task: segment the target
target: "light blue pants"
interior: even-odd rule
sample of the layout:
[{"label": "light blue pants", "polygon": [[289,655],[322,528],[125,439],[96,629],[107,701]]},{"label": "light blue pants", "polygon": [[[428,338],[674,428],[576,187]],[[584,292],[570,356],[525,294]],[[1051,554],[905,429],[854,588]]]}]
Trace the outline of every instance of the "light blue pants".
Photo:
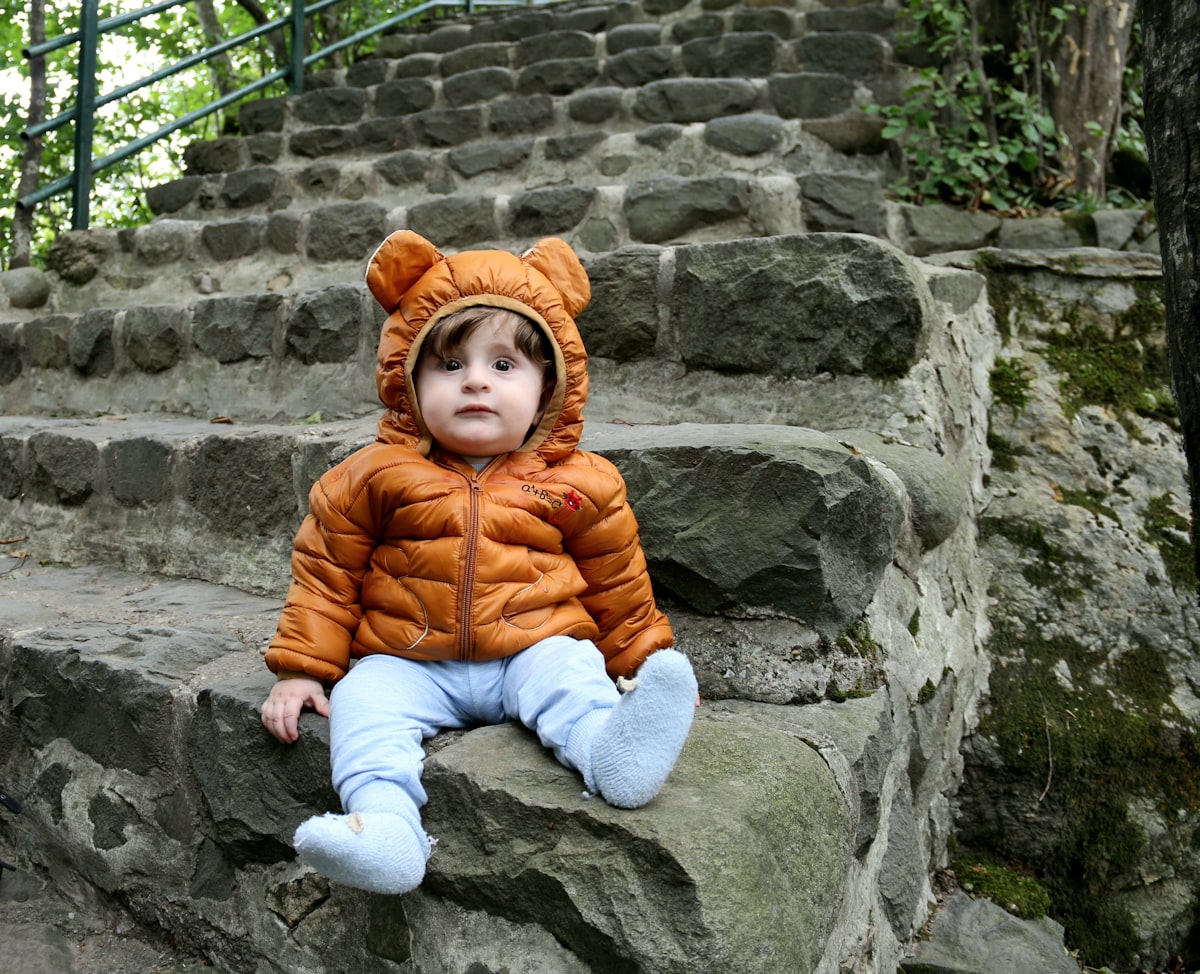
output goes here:
[{"label": "light blue pants", "polygon": [[[606,712],[616,705],[620,695],[606,672],[603,656],[593,642],[555,635],[509,658],[479,662],[423,662],[378,655],[360,659],[333,689],[331,697],[330,742],[333,784],[347,812],[388,811],[404,816],[422,834],[419,811],[427,799],[421,780],[424,757],[422,742],[443,729],[458,729],[518,720],[531,729],[563,765],[578,769],[584,757],[569,753],[568,740],[579,719],[595,711]],[[600,712],[585,723],[598,727]]]}]

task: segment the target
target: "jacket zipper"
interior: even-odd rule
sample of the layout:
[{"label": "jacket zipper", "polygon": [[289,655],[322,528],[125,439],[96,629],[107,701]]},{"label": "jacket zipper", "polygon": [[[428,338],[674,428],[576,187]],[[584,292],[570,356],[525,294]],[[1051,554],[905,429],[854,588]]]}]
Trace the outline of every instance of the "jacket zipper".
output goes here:
[{"label": "jacket zipper", "polygon": [[465,660],[471,658],[473,643],[473,614],[472,597],[477,558],[480,498],[482,489],[477,475],[471,477],[469,483],[469,499],[465,557],[461,582],[459,609],[460,616],[458,629],[460,634],[458,652],[459,658]]}]

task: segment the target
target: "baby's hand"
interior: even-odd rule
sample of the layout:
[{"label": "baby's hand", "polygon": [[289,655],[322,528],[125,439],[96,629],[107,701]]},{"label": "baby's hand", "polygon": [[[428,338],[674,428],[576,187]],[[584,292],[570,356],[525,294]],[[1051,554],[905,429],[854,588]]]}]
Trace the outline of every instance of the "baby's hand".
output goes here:
[{"label": "baby's hand", "polygon": [[329,717],[329,702],[319,681],[302,677],[281,679],[276,682],[262,708],[262,723],[271,734],[283,743],[292,743],[299,738],[298,721],[301,712],[307,705],[323,716]]}]

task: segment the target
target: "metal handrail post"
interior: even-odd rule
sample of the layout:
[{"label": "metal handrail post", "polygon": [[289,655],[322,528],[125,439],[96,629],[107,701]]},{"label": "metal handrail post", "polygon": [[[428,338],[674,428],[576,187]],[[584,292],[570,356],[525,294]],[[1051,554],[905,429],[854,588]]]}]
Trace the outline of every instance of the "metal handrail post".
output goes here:
[{"label": "metal handrail post", "polygon": [[83,230],[88,229],[90,218],[90,198],[92,182],[92,152],[95,122],[94,113],[99,37],[98,0],[82,0],[80,7],[80,44],[77,71],[76,111],[74,135],[74,177],[72,189],[72,229]]},{"label": "metal handrail post", "polygon": [[291,95],[299,95],[303,93],[304,78],[305,30],[306,17],[305,0],[292,0],[291,11],[290,72],[289,86]]}]

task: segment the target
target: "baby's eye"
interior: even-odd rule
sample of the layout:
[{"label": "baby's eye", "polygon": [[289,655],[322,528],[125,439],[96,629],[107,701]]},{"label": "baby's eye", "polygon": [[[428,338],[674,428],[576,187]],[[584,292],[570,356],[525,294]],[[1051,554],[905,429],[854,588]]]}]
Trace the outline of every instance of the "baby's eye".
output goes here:
[{"label": "baby's eye", "polygon": [[448,372],[454,372],[460,370],[462,367],[461,361],[454,359],[444,359],[441,363],[441,370]]},{"label": "baby's eye", "polygon": [[500,359],[494,364],[494,368],[498,371],[503,372],[507,372],[511,370],[515,367],[511,361],[506,359]]}]

